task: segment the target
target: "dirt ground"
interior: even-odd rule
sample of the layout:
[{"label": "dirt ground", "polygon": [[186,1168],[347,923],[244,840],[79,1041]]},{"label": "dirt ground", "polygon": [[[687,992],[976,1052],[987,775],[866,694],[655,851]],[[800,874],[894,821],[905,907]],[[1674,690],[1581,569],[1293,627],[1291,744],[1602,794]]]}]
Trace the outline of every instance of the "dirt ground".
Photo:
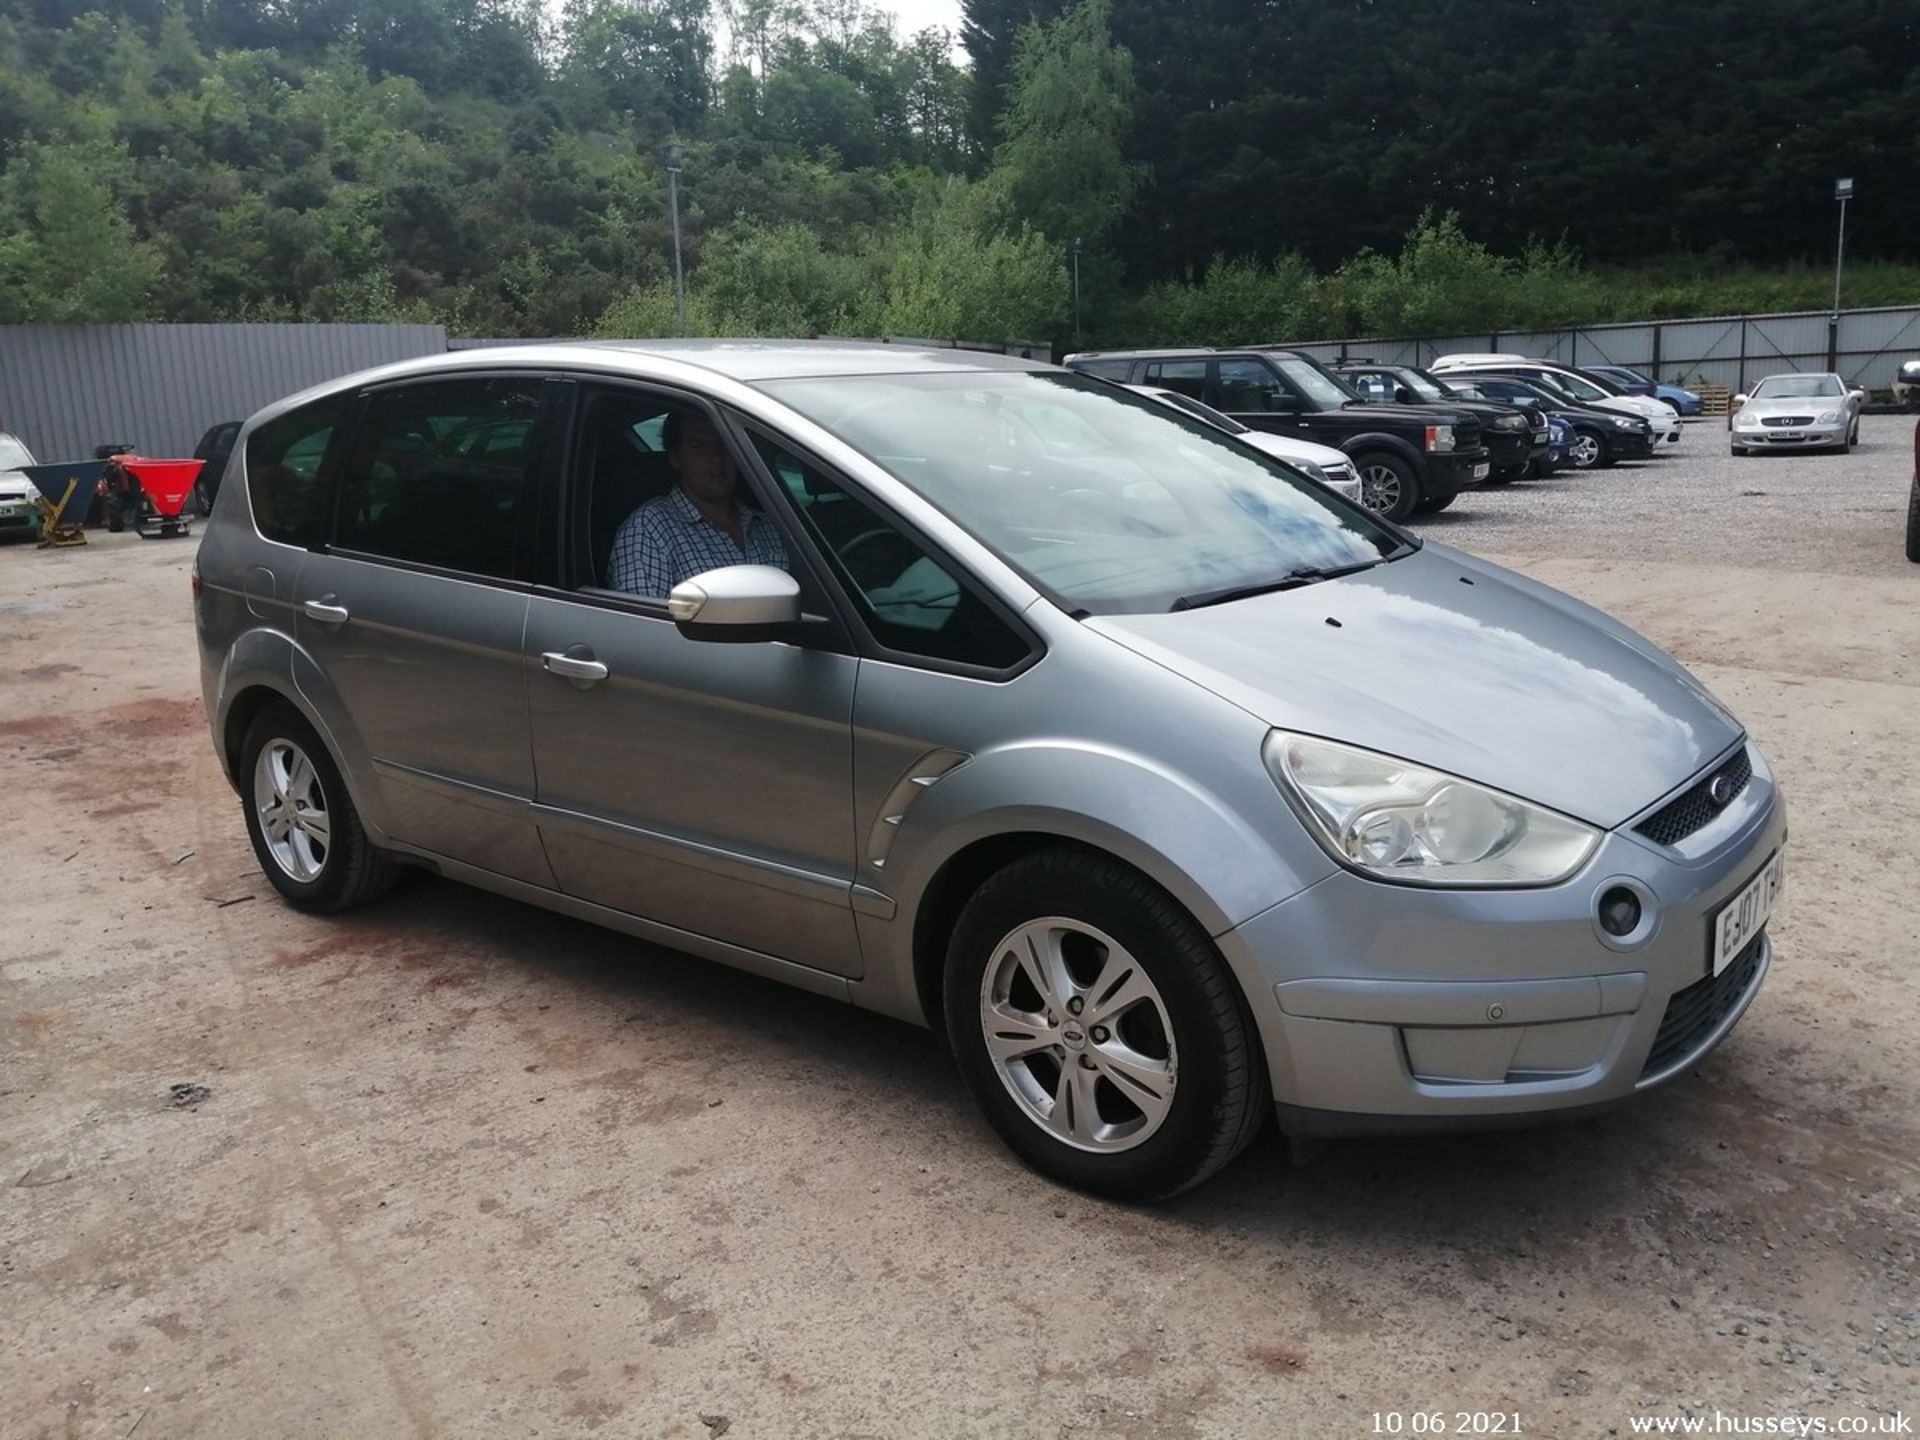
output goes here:
[{"label": "dirt ground", "polygon": [[0,550],[0,1437],[546,1436],[1354,1436],[1413,1431],[1409,1412],[1503,1412],[1531,1436],[1628,1435],[1635,1414],[1875,1415],[1920,1408],[1920,841],[1920,570],[1898,559],[1912,421],[1873,419],[1855,456],[1727,463],[1717,427],[1693,426],[1676,458],[1466,498],[1426,529],[1603,604],[1679,654],[1743,717],[1784,776],[1793,816],[1776,970],[1742,1026],[1700,1072],[1628,1112],[1559,1128],[1440,1140],[1340,1142],[1300,1169],[1274,1135],[1202,1190],[1157,1209],[1123,1209],[1047,1185],[1016,1164],[975,1116],[950,1063],[922,1032],[424,876],[371,912],[327,922],[285,909],[258,874],[200,714],[187,583],[192,544],[100,535],[80,551]]}]

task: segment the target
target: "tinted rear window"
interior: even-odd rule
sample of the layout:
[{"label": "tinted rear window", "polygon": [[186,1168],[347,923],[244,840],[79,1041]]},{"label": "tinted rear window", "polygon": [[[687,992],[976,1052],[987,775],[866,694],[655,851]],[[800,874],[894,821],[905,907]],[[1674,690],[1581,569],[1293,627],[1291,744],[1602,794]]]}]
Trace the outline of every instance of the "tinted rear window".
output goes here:
[{"label": "tinted rear window", "polygon": [[247,485],[256,527],[267,539],[310,548],[324,540],[331,505],[322,464],[337,433],[350,420],[359,403],[357,395],[344,394],[306,405],[254,430],[245,444]]}]

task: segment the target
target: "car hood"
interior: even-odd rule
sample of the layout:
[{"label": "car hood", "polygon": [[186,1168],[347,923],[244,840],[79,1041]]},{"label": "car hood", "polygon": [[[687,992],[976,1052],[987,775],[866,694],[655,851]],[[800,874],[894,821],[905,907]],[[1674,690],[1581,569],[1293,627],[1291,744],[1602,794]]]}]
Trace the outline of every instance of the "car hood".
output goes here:
[{"label": "car hood", "polygon": [[1349,458],[1344,452],[1332,447],[1267,432],[1249,431],[1237,438],[1281,459],[1311,463],[1322,466],[1349,464]]},{"label": "car hood", "polygon": [[1848,399],[1843,396],[1787,397],[1749,399],[1741,407],[1739,413],[1743,415],[1814,415],[1847,409]]},{"label": "car hood", "polygon": [[1357,403],[1349,402],[1338,411],[1328,412],[1393,427],[1405,427],[1415,424],[1450,424],[1477,423],[1476,417],[1457,406],[1447,403],[1422,403],[1406,405]]},{"label": "car hood", "polygon": [[1632,414],[1655,421],[1670,422],[1677,416],[1674,407],[1665,402],[1642,396],[1622,395],[1591,402],[1597,408]]},{"label": "car hood", "polygon": [[12,500],[22,498],[32,499],[38,496],[38,490],[23,472],[16,470],[0,470],[0,499]]},{"label": "car hood", "polygon": [[1690,779],[1742,736],[1741,727],[1693,677],[1650,642],[1583,603],[1496,566],[1431,543],[1420,552],[1360,573],[1288,591],[1178,613],[1097,617],[1085,625],[1278,727],[1336,739],[1467,777],[1611,829]]}]

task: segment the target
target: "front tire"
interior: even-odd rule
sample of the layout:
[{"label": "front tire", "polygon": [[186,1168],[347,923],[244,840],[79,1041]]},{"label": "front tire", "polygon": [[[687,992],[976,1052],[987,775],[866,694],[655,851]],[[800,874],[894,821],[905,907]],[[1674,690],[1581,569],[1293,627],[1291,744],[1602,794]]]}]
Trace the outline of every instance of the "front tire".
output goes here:
[{"label": "front tire", "polygon": [[1362,485],[1361,502],[1365,508],[1393,522],[1403,522],[1413,514],[1421,498],[1418,480],[1411,466],[1401,458],[1387,453],[1373,453],[1356,458],[1355,465]]},{"label": "front tire", "polygon": [[1916,476],[1910,495],[1906,534],[1905,549],[1906,558],[1911,562],[1920,564],[1920,476]]},{"label": "front tire", "polygon": [[956,1057],[970,1091],[1001,1138],[1035,1170],[1063,1184],[1124,1201],[1158,1200],[1195,1185],[1227,1164],[1248,1145],[1269,1114],[1270,1099],[1258,1037],[1237,986],[1206,932],[1168,894],[1136,872],[1104,856],[1059,847],[1030,854],[991,877],[965,906],[948,947],[944,991],[947,1025]]},{"label": "front tire", "polygon": [[288,903],[310,913],[334,913],[366,904],[389,891],[398,877],[398,864],[372,844],[351,800],[338,768],[314,728],[292,706],[279,702],[262,709],[249,726],[241,748],[239,773],[244,791],[243,807],[248,833],[264,875]]},{"label": "front tire", "polygon": [[1438,497],[1430,497],[1423,500],[1419,506],[1420,512],[1432,514],[1443,511],[1452,505],[1457,497],[1457,492]]},{"label": "front tire", "polygon": [[1595,430],[1578,429],[1568,451],[1573,468],[1584,471],[1604,467],[1611,462],[1606,437]]}]

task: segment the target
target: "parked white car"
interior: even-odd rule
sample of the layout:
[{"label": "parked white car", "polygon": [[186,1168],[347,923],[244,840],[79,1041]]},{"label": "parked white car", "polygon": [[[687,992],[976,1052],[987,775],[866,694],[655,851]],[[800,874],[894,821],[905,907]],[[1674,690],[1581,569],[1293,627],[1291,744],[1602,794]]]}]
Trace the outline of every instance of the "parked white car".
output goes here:
[{"label": "parked white car", "polygon": [[12,434],[0,430],[0,537],[29,536],[37,533],[38,490],[18,467],[35,464],[36,460],[26,445]]},{"label": "parked white car", "polygon": [[1903,362],[1892,385],[1892,392],[1895,402],[1901,404],[1920,404],[1920,357]]},{"label": "parked white car", "polygon": [[1361,482],[1350,458],[1343,451],[1317,443],[1254,430],[1182,392],[1151,386],[1125,387],[1170,405],[1235,436],[1250,445],[1301,470],[1312,479],[1355,503],[1361,502]]},{"label": "parked white car", "polygon": [[1830,373],[1792,373],[1766,377],[1748,394],[1734,397],[1738,407],[1731,421],[1731,453],[1736,456],[1767,449],[1825,449],[1845,451],[1857,442],[1864,392],[1850,389],[1838,374]]},{"label": "parked white car", "polygon": [[1678,411],[1672,405],[1652,397],[1626,395],[1606,378],[1551,361],[1514,354],[1490,353],[1460,353],[1440,357],[1428,369],[1436,375],[1471,373],[1495,373],[1551,382],[1578,404],[1644,417],[1653,427],[1655,446],[1678,443],[1683,431]]}]

